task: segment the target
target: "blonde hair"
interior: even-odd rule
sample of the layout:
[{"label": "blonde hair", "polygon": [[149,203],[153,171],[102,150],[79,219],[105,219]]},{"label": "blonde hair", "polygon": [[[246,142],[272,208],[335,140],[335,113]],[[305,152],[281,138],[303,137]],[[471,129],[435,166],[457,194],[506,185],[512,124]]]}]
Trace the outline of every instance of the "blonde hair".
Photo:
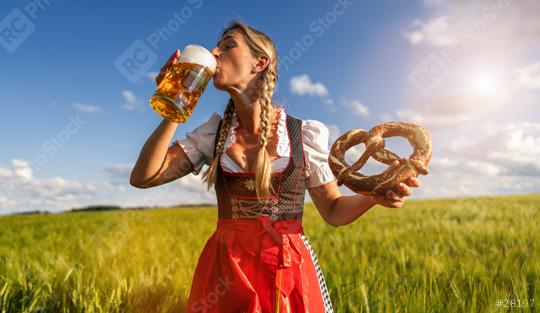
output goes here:
[{"label": "blonde hair", "polygon": [[[255,176],[255,190],[258,197],[266,196],[274,192],[271,182],[272,174],[272,165],[269,154],[266,148],[268,139],[271,134],[270,114],[275,110],[272,104],[272,96],[276,85],[277,77],[277,66],[278,62],[276,48],[269,36],[239,21],[234,21],[222,33],[222,37],[228,32],[232,30],[237,30],[241,32],[253,55],[258,56],[265,56],[269,59],[269,64],[261,73],[260,82],[258,90],[259,102],[261,106],[261,132],[259,138],[259,144],[260,148],[257,156],[254,170]],[[215,183],[217,174],[217,168],[220,157],[224,152],[224,148],[235,107],[231,97],[224,112],[222,123],[218,139],[216,145],[216,153],[209,167],[203,175],[203,180],[208,186],[208,190]]]}]

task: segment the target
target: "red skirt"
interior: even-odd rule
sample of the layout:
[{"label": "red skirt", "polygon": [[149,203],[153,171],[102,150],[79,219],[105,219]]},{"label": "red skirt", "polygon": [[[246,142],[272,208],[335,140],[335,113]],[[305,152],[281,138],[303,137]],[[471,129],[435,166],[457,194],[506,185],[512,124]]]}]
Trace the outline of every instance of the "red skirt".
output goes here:
[{"label": "red skirt", "polygon": [[304,235],[301,219],[278,221],[273,222],[264,216],[257,219],[218,219],[217,228],[206,243],[196,267],[187,306],[185,312],[213,312],[226,313],[230,312],[265,313],[275,312],[316,313],[332,312],[332,307],[325,282],[312,249]]}]

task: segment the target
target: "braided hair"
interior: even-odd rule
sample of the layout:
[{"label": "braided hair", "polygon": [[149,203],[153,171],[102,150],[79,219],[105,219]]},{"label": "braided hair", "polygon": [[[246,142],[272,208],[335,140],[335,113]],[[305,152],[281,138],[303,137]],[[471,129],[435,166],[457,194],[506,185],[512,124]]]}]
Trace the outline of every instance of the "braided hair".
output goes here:
[{"label": "braided hair", "polygon": [[[271,182],[272,176],[272,163],[267,148],[268,140],[271,135],[271,126],[270,117],[275,112],[275,108],[272,102],[272,98],[278,77],[277,72],[277,66],[278,62],[276,48],[269,36],[239,21],[235,21],[223,31],[222,36],[232,30],[239,30],[243,35],[253,54],[257,56],[265,56],[269,59],[269,64],[261,73],[259,78],[258,91],[260,107],[261,131],[259,137],[259,147],[254,168],[255,176],[255,190],[258,197],[267,196],[274,192]],[[216,152],[210,166],[203,175],[203,181],[208,184],[208,189],[215,183],[218,163],[224,151],[225,144],[231,124],[232,118],[235,108],[233,100],[230,99],[225,110],[220,131],[216,146]]]}]

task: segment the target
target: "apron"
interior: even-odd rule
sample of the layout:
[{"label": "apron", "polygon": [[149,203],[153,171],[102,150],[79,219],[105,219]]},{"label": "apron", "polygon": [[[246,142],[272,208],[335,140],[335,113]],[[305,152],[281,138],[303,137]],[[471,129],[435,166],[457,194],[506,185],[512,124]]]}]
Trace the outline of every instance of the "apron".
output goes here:
[{"label": "apron", "polygon": [[[272,185],[276,193],[260,199],[255,194],[254,173],[225,172],[218,161],[217,176],[215,187],[218,205],[218,217],[216,230],[207,241],[197,263],[185,312],[241,313],[272,313],[276,312],[291,313],[321,313],[334,312],[323,275],[312,247],[303,232],[302,223],[305,190],[307,185],[302,137],[302,120],[286,114],[286,123],[290,146],[290,156],[288,165],[281,171],[272,173]],[[221,121],[218,127],[217,135],[221,127]]]}]

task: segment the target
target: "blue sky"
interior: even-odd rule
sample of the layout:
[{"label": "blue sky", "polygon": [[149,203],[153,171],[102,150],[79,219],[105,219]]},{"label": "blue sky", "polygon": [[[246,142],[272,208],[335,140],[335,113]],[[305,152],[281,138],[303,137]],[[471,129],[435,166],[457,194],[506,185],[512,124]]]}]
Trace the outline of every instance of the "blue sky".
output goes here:
[{"label": "blue sky", "polygon": [[[0,213],[37,209],[55,211],[88,204],[109,203],[131,206],[215,201],[214,194],[201,188],[200,177],[193,175],[151,190],[138,190],[128,185],[129,171],[145,141],[161,120],[147,102],[155,87],[152,77],[175,49],[197,42],[211,49],[219,38],[220,32],[231,20],[239,19],[269,34],[275,40],[282,63],[275,100],[285,105],[287,112],[300,118],[323,121],[330,130],[330,145],[339,134],[354,128],[369,128],[388,120],[413,121],[428,127],[434,135],[434,155],[431,174],[423,179],[424,186],[415,192],[415,197],[430,197],[533,192],[538,190],[539,158],[540,128],[538,98],[540,72],[538,43],[533,39],[540,27],[538,22],[522,23],[529,14],[533,21],[539,5],[532,1],[511,4],[492,1],[454,1],[452,5],[442,0],[410,1],[276,1],[271,3],[248,1],[158,1],[151,3],[120,1],[69,2],[64,0],[3,1],[0,5],[0,121],[2,125],[0,163]],[[212,112],[223,112],[228,95],[209,86],[189,121],[178,128],[176,139],[208,119]],[[134,46],[142,44],[151,59],[129,74],[121,65]],[[402,141],[394,140],[395,147],[400,153],[410,151]]]}]

